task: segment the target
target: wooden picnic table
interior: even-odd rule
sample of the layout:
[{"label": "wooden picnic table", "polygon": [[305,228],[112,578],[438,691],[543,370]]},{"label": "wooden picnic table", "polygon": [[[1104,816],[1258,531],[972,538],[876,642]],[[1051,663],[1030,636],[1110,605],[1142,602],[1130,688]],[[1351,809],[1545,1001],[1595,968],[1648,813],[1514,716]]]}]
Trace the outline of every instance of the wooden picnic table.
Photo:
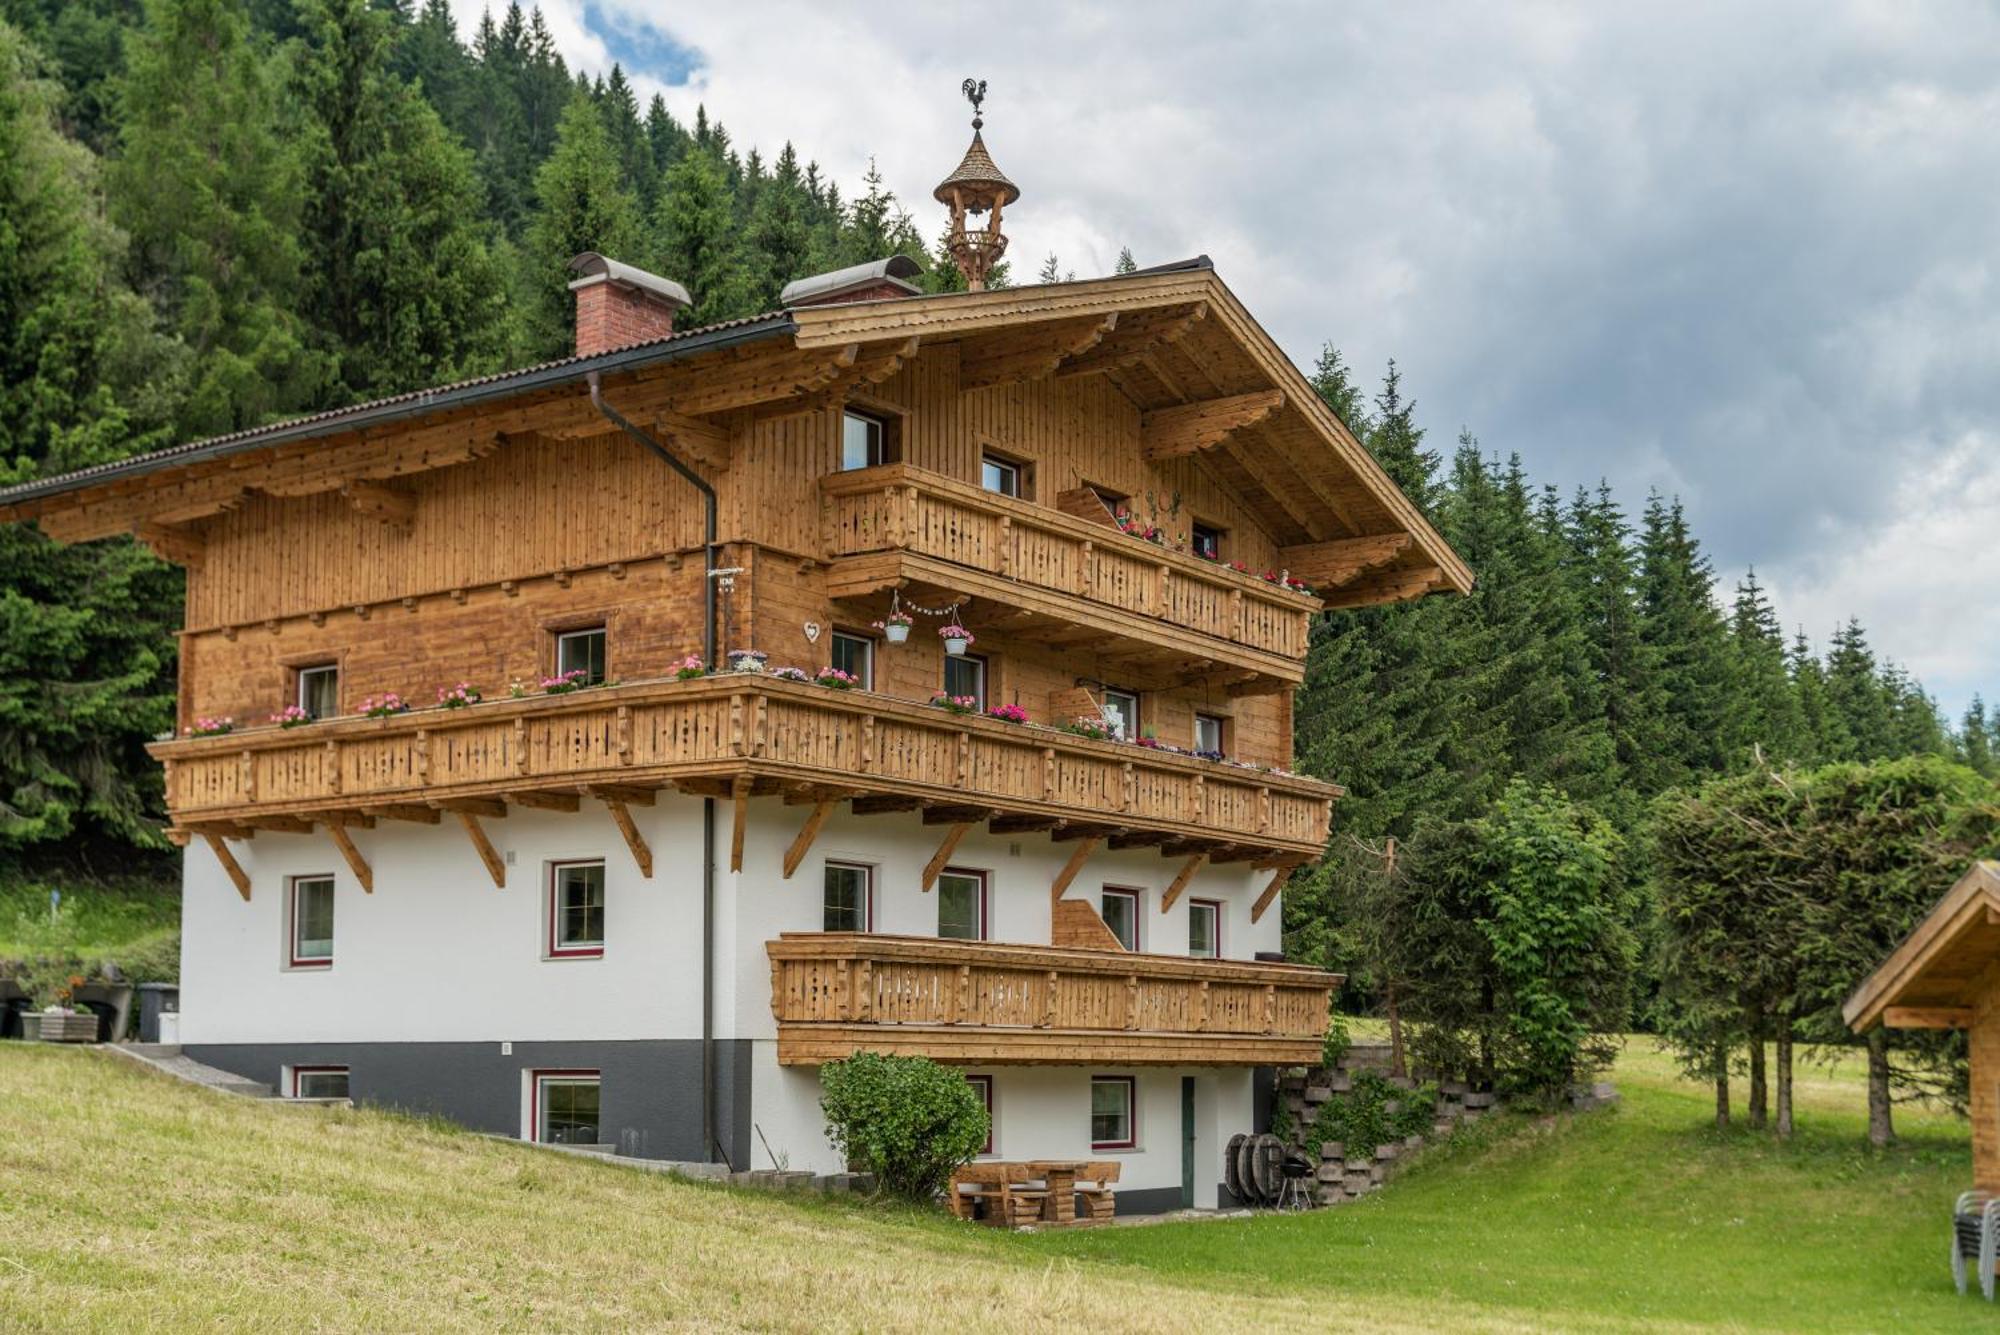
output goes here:
[{"label": "wooden picnic table", "polygon": [[1087,1166],[1086,1161],[1028,1161],[1026,1167],[1043,1178],[1048,1193],[1043,1202],[1043,1217],[1045,1221],[1059,1225],[1075,1223],[1075,1187],[1077,1179]]}]

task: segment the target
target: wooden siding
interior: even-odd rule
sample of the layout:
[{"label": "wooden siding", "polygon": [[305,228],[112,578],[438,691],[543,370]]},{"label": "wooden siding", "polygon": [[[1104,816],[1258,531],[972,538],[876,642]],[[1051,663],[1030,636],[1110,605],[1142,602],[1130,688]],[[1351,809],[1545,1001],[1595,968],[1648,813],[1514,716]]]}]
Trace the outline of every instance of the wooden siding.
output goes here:
[{"label": "wooden siding", "polygon": [[920,1055],[959,1063],[1283,1065],[1316,1061],[1324,1037],[1331,997],[1341,977],[1298,966],[1203,960],[1107,951],[843,933],[787,933],[766,945],[772,968],[772,1009],[779,1026],[780,1064],[818,1064],[866,1050]]},{"label": "wooden siding", "polygon": [[258,820],[321,819],[332,813],[600,785],[648,785],[752,779],[770,792],[789,787],[894,795],[959,806],[974,802],[998,812],[1087,820],[1214,845],[1230,843],[1279,855],[1319,853],[1338,789],[1324,783],[937,710],[868,693],[842,692],[743,674],[688,681],[643,682],[560,695],[497,700],[461,710],[427,710],[380,719],[356,718],[153,744],[152,753],[167,764],[167,800],[181,828],[254,827]]}]

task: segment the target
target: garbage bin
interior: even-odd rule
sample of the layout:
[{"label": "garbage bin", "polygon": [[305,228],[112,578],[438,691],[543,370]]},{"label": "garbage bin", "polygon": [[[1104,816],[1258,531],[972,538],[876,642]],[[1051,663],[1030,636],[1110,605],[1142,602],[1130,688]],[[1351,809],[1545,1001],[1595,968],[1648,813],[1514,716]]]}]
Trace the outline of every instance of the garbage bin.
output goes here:
[{"label": "garbage bin", "polygon": [[[148,982],[137,985],[139,1004],[139,1041],[147,1043],[178,1042],[178,985],[172,983]],[[173,1020],[168,1023],[174,1031],[172,1038],[165,1035],[162,1018],[166,1015],[173,1015]]]},{"label": "garbage bin", "polygon": [[27,1037],[22,1016],[30,1010],[32,1005],[30,998],[11,983],[0,982],[0,1039],[23,1039]]}]

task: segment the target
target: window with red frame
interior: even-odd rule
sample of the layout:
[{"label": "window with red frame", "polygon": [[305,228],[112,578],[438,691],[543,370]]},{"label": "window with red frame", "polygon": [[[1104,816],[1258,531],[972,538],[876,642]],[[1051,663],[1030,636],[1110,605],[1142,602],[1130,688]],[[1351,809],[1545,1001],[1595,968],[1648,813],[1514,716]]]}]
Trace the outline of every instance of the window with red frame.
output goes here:
[{"label": "window with red frame", "polygon": [[295,876],[290,880],[288,897],[289,941],[289,963],[294,968],[324,968],[332,965],[334,942],[334,880],[330,875]]},{"label": "window with red frame", "polygon": [[550,867],[547,955],[552,958],[591,958],[603,955],[605,939],[605,863],[600,860],[552,863]]},{"label": "window with red frame", "polygon": [[985,1141],[978,1153],[982,1155],[992,1155],[995,1151],[995,1131],[993,1117],[994,1103],[993,1078],[989,1075],[967,1075],[965,1078],[982,1100],[988,1118],[988,1129]]},{"label": "window with red frame", "polygon": [[1136,1083],[1132,1076],[1098,1076],[1091,1079],[1090,1129],[1092,1150],[1132,1149],[1136,1147]]},{"label": "window with red frame", "polygon": [[1189,905],[1189,924],[1188,953],[1191,957],[1213,959],[1222,957],[1221,935],[1222,907],[1218,901],[1191,898]]}]

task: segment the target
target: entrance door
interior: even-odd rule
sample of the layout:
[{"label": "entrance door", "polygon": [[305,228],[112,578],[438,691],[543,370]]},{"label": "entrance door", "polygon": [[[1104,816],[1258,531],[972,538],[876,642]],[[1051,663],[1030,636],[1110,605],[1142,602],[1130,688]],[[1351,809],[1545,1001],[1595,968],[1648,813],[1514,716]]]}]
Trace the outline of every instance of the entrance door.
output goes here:
[{"label": "entrance door", "polygon": [[1195,1100],[1196,1078],[1192,1076],[1183,1076],[1181,1083],[1181,1208],[1193,1208],[1195,1196]]}]

